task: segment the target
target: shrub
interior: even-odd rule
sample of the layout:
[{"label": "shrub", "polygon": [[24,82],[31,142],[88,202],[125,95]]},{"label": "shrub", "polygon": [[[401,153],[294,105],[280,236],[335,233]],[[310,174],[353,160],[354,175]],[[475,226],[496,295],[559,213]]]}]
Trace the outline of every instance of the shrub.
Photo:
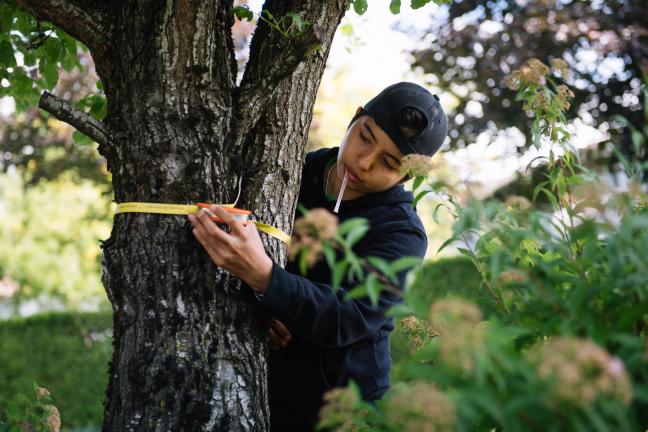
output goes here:
[{"label": "shrub", "polygon": [[102,401],[107,385],[108,372],[107,367],[112,351],[112,316],[110,312],[98,313],[69,313],[45,314],[21,319],[16,319],[0,323],[0,391],[0,420],[6,420],[7,415],[6,408],[11,405],[24,406],[24,399],[20,395],[30,394],[34,382],[50,390],[53,405],[59,409],[61,421],[64,428],[102,424]]}]

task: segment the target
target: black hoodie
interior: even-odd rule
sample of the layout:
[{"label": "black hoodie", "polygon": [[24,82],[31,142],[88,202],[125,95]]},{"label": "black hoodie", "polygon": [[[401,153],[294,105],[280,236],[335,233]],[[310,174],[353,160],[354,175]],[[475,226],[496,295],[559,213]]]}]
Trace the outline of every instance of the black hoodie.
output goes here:
[{"label": "black hoodie", "polygon": [[[317,422],[323,393],[331,388],[345,386],[350,379],[359,384],[364,400],[380,399],[389,387],[391,363],[389,335],[393,328],[393,319],[384,316],[385,311],[401,301],[399,296],[383,291],[375,308],[367,297],[344,301],[344,295],[358,283],[344,284],[335,292],[331,285],[331,271],[323,258],[309,269],[306,276],[301,276],[295,262],[289,262],[285,269],[274,263],[270,285],[260,301],[260,307],[287,326],[293,337],[286,347],[270,352],[269,367],[269,396],[272,431],[311,430]],[[358,256],[375,256],[390,261],[406,256],[424,256],[428,244],[424,228],[412,205],[412,193],[397,185],[383,192],[369,194],[353,200],[342,201],[338,215],[340,222],[353,217],[368,218],[370,231],[352,248]],[[307,154],[303,170],[299,201],[307,209],[322,207],[332,211],[335,204],[325,199],[323,190],[325,165],[337,156],[339,148],[317,150]],[[405,271],[398,275],[399,286],[404,287]]]}]

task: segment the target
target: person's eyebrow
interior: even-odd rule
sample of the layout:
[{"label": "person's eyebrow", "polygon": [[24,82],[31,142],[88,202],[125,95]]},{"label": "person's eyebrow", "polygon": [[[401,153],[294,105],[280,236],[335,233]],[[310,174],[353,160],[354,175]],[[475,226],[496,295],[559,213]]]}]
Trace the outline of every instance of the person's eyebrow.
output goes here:
[{"label": "person's eyebrow", "polygon": [[372,137],[375,142],[377,142],[377,140],[373,132],[366,121],[364,123],[363,121],[363,126],[368,130]]},{"label": "person's eyebrow", "polygon": [[[373,132],[366,121],[361,124],[369,131],[374,141],[377,142],[377,140]],[[396,165],[400,167],[401,163],[400,159],[391,154],[387,152],[385,152],[385,154],[395,161]]]}]

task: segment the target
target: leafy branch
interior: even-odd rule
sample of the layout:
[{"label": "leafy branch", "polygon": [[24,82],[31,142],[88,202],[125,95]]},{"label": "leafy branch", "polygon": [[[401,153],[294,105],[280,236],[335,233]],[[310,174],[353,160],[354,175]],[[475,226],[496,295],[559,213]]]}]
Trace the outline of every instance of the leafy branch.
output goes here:
[{"label": "leafy branch", "polygon": [[[306,29],[311,24],[306,20],[305,20],[296,13],[294,12],[290,12],[280,17],[276,17],[268,10],[264,8],[258,16],[259,20],[266,23],[273,29],[288,39],[298,38],[303,35]],[[243,20],[254,21],[254,14],[247,5],[233,7],[233,13],[238,19]]]}]

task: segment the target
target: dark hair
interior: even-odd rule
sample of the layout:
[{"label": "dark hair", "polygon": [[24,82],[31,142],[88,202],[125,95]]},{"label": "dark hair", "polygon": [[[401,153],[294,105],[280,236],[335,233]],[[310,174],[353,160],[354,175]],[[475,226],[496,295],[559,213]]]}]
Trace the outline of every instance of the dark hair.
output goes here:
[{"label": "dark hair", "polygon": [[412,107],[404,107],[399,114],[398,126],[402,133],[408,140],[413,138],[420,134],[420,133],[427,125],[427,121],[424,115],[419,109]]},{"label": "dark hair", "polygon": [[[419,109],[412,107],[406,107],[401,109],[398,121],[398,127],[406,138],[410,139],[416,136],[427,126],[427,122],[423,114]],[[366,115],[370,115],[363,109],[354,116],[347,127],[347,130],[359,117]]]}]

